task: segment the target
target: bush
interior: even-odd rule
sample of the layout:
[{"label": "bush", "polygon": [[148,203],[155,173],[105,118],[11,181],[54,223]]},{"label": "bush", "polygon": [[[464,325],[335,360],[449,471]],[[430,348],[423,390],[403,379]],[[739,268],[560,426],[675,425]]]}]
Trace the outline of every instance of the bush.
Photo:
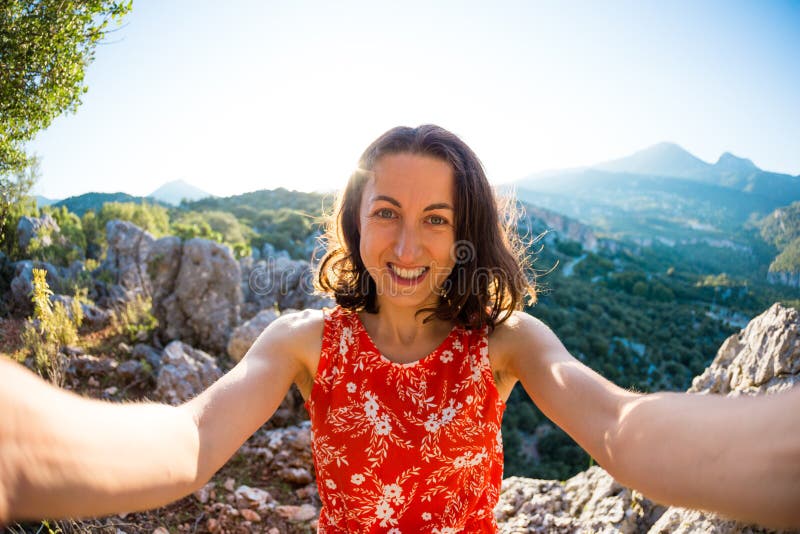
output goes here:
[{"label": "bush", "polygon": [[76,344],[78,337],[77,332],[83,320],[82,309],[78,300],[74,298],[69,311],[60,301],[53,305],[50,301],[51,291],[46,280],[46,271],[42,269],[33,269],[33,290],[31,299],[34,306],[33,316],[27,322],[22,333],[23,346],[34,356],[37,370],[42,375],[58,386],[63,385],[64,371],[64,362],[60,352],[61,348],[66,345]]},{"label": "bush", "polygon": [[158,325],[158,321],[152,314],[152,300],[137,294],[134,299],[126,302],[120,309],[116,310],[113,316],[113,323],[116,333],[127,337],[129,341],[133,342],[138,341],[144,341],[147,337]]}]

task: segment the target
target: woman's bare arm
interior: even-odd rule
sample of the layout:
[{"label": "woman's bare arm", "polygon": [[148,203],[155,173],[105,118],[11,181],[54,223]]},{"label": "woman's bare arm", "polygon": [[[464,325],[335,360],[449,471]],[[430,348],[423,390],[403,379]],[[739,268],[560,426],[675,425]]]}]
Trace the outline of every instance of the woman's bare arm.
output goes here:
[{"label": "woman's bare arm", "polygon": [[542,411],[569,434],[619,481],[662,503],[715,511],[732,518],[775,527],[800,527],[800,390],[773,396],[754,398],[729,398],[679,393],[635,394],[614,385],[571,356],[552,332],[538,320],[525,314],[516,314],[507,329],[514,347],[509,366]]},{"label": "woman's bare arm", "polygon": [[271,416],[304,366],[299,356],[305,343],[313,343],[313,336],[321,337],[321,320],[307,313],[282,317],[267,328],[240,363],[198,397],[179,407],[150,403],[115,404],[84,398],[51,386],[17,364],[0,357],[0,523],[13,519],[93,516],[158,507],[190,493],[207,481],[258,427]]}]

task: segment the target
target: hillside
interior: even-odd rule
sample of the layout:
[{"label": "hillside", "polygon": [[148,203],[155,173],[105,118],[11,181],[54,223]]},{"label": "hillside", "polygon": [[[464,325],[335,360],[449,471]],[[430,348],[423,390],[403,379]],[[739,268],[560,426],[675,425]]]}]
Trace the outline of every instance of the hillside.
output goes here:
[{"label": "hillside", "polygon": [[111,202],[130,203],[151,203],[160,203],[149,197],[136,197],[123,192],[111,193],[98,193],[92,192],[70,197],[51,204],[56,208],[64,206],[71,212],[79,216],[83,215],[89,210],[99,211],[103,204]]}]

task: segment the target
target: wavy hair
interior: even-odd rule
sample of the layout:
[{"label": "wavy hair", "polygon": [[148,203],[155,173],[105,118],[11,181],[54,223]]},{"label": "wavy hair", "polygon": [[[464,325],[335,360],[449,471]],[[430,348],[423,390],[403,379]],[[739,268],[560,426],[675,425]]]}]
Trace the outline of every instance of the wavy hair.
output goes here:
[{"label": "wavy hair", "polygon": [[451,252],[455,265],[443,286],[436,306],[422,309],[418,312],[430,312],[425,321],[435,318],[453,321],[467,328],[493,328],[507,319],[514,310],[521,309],[527,298],[532,304],[536,299],[534,274],[515,228],[516,216],[515,203],[510,201],[500,207],[479,160],[472,150],[456,135],[436,125],[422,125],[416,128],[396,127],[379,136],[362,154],[358,167],[337,199],[333,213],[328,219],[324,238],[326,251],[318,265],[315,280],[317,289],[334,296],[336,303],[347,309],[377,313],[377,286],[367,270],[360,255],[359,211],[363,192],[377,161],[383,156],[404,153],[434,157],[449,163],[453,170],[455,187],[455,246]]}]

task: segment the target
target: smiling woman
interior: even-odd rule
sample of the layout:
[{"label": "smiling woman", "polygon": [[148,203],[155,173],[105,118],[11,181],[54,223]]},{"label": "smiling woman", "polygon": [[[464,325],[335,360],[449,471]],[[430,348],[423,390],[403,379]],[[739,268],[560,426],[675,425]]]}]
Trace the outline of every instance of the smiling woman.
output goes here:
[{"label": "smiling woman", "polygon": [[800,525],[800,389],[766,398],[732,398],[668,393],[641,395],[617,387],[571,356],[548,327],[520,310],[525,296],[533,296],[532,282],[476,156],[458,137],[435,125],[392,129],[366,149],[342,196],[328,232],[328,252],[319,265],[318,285],[337,299],[336,308],[284,314],[265,329],[238,364],[203,393],[177,408],[152,404],[117,406],[81,398],[48,386],[17,365],[0,360],[0,518],[92,515],[157,507],[201,487],[275,411],[294,382],[304,397],[311,421],[313,453],[320,499],[319,532],[497,532],[493,510],[498,500],[504,459],[500,426],[506,400],[518,381],[538,406],[596,459],[613,477],[663,503],[717,511],[735,518],[780,527]]}]

